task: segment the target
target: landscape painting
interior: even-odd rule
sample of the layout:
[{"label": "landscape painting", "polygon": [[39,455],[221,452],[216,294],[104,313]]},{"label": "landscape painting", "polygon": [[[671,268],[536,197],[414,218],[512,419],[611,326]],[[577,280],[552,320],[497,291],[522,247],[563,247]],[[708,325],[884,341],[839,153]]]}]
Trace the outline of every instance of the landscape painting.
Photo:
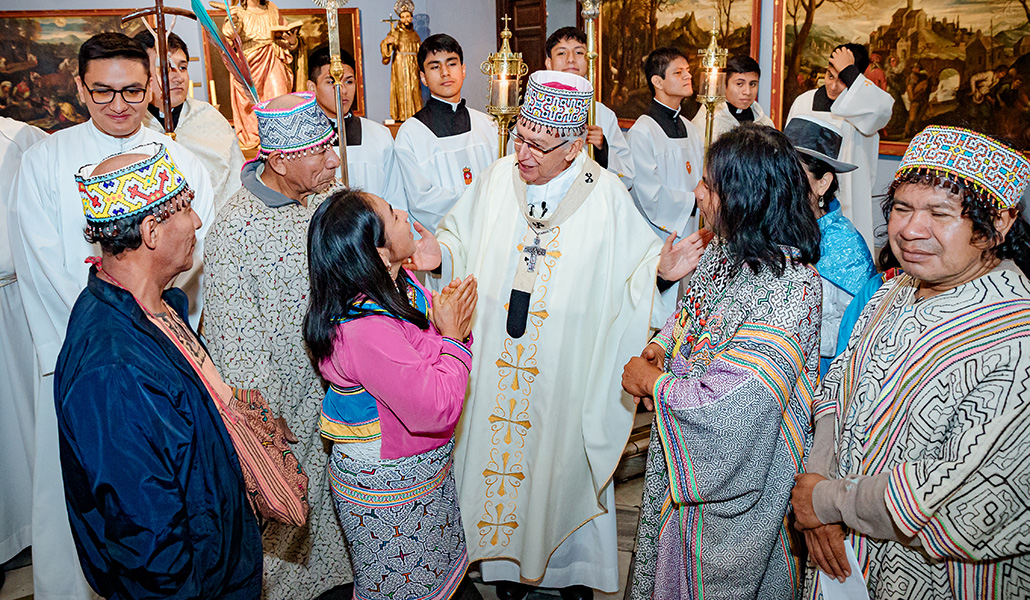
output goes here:
[{"label": "landscape painting", "polygon": [[[598,99],[612,109],[626,128],[647,109],[652,99],[643,72],[643,62],[647,55],[656,48],[670,46],[680,49],[687,55],[691,65],[695,94],[699,88],[700,57],[697,51],[709,45],[713,20],[718,31],[718,43],[732,55],[743,54],[758,58],[760,3],[754,0],[604,0],[601,5],[598,77],[600,82]],[[700,107],[692,98],[684,103],[684,116],[692,117]],[[625,35],[626,31],[641,32],[637,35]]]},{"label": "landscape painting", "polygon": [[57,11],[0,11],[0,115],[29,123],[50,133],[89,120],[88,110],[78,101],[74,79],[78,72],[77,58],[79,46],[94,34],[109,31],[120,31],[131,36],[143,29],[142,21],[136,20],[123,26],[120,19],[130,11],[126,9],[99,10]]},{"label": "landscape painting", "polygon": [[782,84],[779,101],[774,97],[774,118],[783,121],[797,95],[821,85],[830,53],[840,43],[857,42],[868,46],[873,60],[865,76],[891,94],[895,101],[891,120],[881,134],[881,153],[902,154],[912,136],[929,124],[963,126],[1007,139],[1022,151],[1030,150],[1030,1],[1022,0],[783,0],[783,10],[777,17],[774,45],[781,44],[773,65],[780,70],[777,78]]}]

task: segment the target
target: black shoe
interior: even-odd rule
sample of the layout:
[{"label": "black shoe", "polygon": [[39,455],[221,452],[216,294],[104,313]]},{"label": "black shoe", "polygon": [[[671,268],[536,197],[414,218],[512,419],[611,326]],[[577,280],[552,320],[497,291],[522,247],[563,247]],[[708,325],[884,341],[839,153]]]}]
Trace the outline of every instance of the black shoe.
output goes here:
[{"label": "black shoe", "polygon": [[562,600],[593,600],[593,589],[586,586],[579,585],[575,585],[559,589]]},{"label": "black shoe", "polygon": [[506,581],[500,581],[496,583],[496,592],[499,600],[523,600],[529,592],[532,587],[521,583]]}]

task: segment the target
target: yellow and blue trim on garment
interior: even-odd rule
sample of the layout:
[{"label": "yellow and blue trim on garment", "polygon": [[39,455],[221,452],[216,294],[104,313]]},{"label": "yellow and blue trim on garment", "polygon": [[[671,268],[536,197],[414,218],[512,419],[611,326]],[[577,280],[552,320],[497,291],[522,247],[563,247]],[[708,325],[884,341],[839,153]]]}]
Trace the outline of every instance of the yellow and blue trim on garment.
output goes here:
[{"label": "yellow and blue trim on garment", "polygon": [[341,387],[331,384],[323,400],[320,418],[321,436],[336,443],[356,443],[369,442],[381,439],[380,421],[375,398],[362,386]]}]

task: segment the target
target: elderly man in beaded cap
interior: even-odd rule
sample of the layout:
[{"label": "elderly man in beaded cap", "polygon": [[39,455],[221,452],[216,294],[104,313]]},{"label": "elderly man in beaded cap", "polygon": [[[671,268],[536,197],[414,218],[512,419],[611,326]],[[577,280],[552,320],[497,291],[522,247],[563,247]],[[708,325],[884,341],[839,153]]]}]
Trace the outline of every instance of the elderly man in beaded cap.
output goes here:
[{"label": "elderly man in beaded cap", "polygon": [[271,522],[263,532],[266,555],[265,599],[309,599],[353,580],[341,527],[335,515],[327,472],[328,456],[319,437],[319,413],[324,392],[318,371],[310,362],[301,332],[309,288],[306,251],[308,223],[334,180],[339,158],[332,148],[336,129],[318,106],[313,92],[284,95],[255,106],[261,143],[257,158],[245,165],[242,174],[243,188],[229,200],[212,226],[205,255],[206,285],[205,335],[215,363],[228,382],[241,387],[260,389],[274,411],[283,415],[300,441],[292,448],[310,478],[308,523],[303,529]]},{"label": "elderly man in beaded cap", "polygon": [[863,309],[845,351],[834,360],[814,400],[815,442],[792,496],[794,512],[817,568],[808,570],[808,597],[819,598],[834,585],[833,578],[863,577],[871,598],[1026,598],[1030,568],[1030,513],[1027,509],[1030,441],[1030,282],[1011,260],[1030,253],[1030,228],[1018,205],[1030,181],[1030,160],[985,135],[958,128],[933,126],[916,135],[905,154],[884,202],[890,246],[905,272],[882,286]]},{"label": "elderly man in beaded cap", "polygon": [[663,247],[636,209],[618,176],[601,167],[583,152],[587,109],[593,90],[586,79],[568,72],[542,71],[532,74],[513,136],[515,153],[494,163],[476,179],[443,220],[437,233],[442,254],[418,253],[414,260],[419,268],[441,267],[444,280],[474,272],[480,281],[480,301],[472,327],[481,351],[474,360],[466,407],[456,435],[455,464],[470,560],[480,561],[484,580],[499,582],[498,595],[507,600],[524,596],[528,590],[520,581],[561,590],[565,598],[591,597],[593,589],[614,593],[619,587],[613,486],[611,478],[631,430],[634,401],[621,393],[618,369],[646,339],[657,272],[678,281],[701,255],[691,246]]},{"label": "elderly man in beaded cap", "polygon": [[214,398],[230,399],[233,391],[222,382],[197,334],[189,325],[187,295],[168,284],[191,267],[201,221],[191,205],[194,193],[163,144],[151,143],[82,168],[77,177],[86,219],[85,238],[101,247],[102,259],[93,259],[86,286],[74,304],[55,372],[55,395],[65,499],[79,558],[88,582],[100,596],[111,599],[186,598],[256,599],[261,587],[261,545],[257,521],[247,501],[242,471]]}]

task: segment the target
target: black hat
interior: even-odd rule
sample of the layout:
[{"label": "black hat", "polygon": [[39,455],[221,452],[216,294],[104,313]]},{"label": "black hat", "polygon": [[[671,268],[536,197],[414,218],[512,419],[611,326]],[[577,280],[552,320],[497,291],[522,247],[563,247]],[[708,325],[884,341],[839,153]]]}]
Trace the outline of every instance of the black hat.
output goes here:
[{"label": "black hat", "polygon": [[792,118],[787,124],[783,132],[793,144],[798,152],[805,154],[825,162],[837,173],[845,173],[858,169],[856,165],[837,160],[842,142],[842,137],[838,129],[832,125],[815,117],[806,115]]}]

